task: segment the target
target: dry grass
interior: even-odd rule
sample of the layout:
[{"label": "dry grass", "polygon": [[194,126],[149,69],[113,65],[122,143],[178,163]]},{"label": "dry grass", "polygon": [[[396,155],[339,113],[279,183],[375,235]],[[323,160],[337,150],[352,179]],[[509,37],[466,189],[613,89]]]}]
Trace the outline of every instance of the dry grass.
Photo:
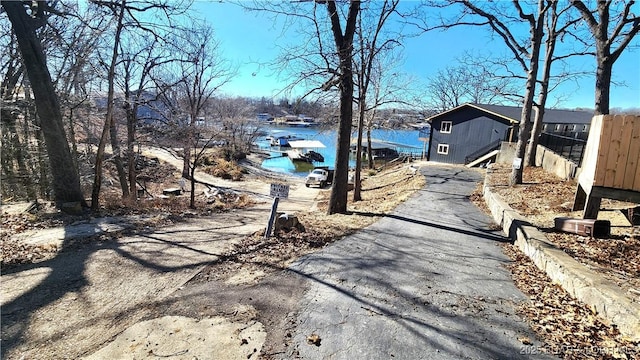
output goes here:
[{"label": "dry grass", "polygon": [[209,174],[220,178],[229,180],[238,181],[242,180],[245,172],[242,167],[241,167],[235,162],[222,159],[218,159],[214,164],[204,166],[201,170]]}]

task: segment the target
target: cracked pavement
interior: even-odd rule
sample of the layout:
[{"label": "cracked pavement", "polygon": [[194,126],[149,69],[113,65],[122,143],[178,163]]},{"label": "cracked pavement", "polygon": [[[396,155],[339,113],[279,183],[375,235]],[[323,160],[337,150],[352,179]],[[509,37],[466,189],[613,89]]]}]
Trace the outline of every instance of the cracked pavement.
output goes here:
[{"label": "cracked pavement", "polygon": [[[285,358],[320,359],[377,359],[388,358],[411,359],[508,359],[529,357],[527,349],[541,345],[527,324],[515,314],[516,304],[527,299],[514,285],[508,272],[503,265],[509,262],[499,245],[508,240],[491,227],[490,219],[467,199],[482,175],[470,169],[442,166],[424,166],[421,170],[428,180],[425,188],[380,221],[318,252],[300,259],[289,269],[306,279],[309,286],[301,301],[290,346]],[[310,335],[318,335],[319,342],[307,341]],[[532,345],[523,345],[523,338],[531,339]],[[537,354],[535,358],[548,358]]]}]

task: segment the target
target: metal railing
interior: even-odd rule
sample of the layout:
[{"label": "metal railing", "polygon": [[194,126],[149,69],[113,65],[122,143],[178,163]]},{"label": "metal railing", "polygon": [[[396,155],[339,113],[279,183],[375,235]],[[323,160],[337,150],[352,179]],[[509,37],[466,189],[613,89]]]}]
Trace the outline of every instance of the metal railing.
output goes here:
[{"label": "metal railing", "polygon": [[586,140],[545,133],[543,131],[539,138],[539,144],[547,148],[558,155],[575,163],[580,168],[583,156],[586,145]]},{"label": "metal railing", "polygon": [[478,150],[470,154],[465,157],[465,164],[468,164],[490,152],[499,148],[503,140],[499,139]]}]

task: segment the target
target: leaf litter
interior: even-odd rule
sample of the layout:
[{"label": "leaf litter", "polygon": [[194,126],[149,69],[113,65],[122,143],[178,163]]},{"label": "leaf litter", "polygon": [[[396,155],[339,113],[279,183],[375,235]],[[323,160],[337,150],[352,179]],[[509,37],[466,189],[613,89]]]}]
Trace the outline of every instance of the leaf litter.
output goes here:
[{"label": "leaf litter", "polygon": [[[612,227],[612,234],[609,238],[597,239],[557,231],[553,229],[554,217],[581,218],[581,212],[571,212],[576,185],[574,181],[561,179],[540,168],[529,167],[524,169],[522,185],[508,186],[508,176],[511,170],[508,166],[495,163],[487,180],[493,188],[509,205],[531,221],[533,225],[542,230],[550,241],[580,262],[618,284],[639,302],[639,293],[634,293],[634,289],[640,289],[640,235],[637,227]],[[531,354],[545,352],[566,359],[640,359],[640,343],[632,341],[621,334],[616,326],[596,314],[595,310],[574,298],[558,284],[554,282],[514,245],[504,244],[504,251],[513,261],[508,267],[516,284],[531,299],[519,305],[519,313],[526,318],[534,331],[546,344]],[[603,199],[602,207],[616,210],[637,205]],[[482,186],[480,184],[470,199],[486,212],[489,212],[482,198]]]}]

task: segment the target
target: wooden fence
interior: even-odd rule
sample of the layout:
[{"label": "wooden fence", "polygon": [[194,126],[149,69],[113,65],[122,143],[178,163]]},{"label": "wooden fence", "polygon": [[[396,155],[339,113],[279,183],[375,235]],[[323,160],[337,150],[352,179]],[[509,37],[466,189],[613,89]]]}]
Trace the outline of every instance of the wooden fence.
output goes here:
[{"label": "wooden fence", "polygon": [[606,198],[634,202],[640,202],[640,116],[632,115],[601,115],[593,117],[587,143],[582,162],[582,169],[578,180],[579,187],[573,209],[580,209],[584,203],[585,218],[596,218],[601,198]]}]

